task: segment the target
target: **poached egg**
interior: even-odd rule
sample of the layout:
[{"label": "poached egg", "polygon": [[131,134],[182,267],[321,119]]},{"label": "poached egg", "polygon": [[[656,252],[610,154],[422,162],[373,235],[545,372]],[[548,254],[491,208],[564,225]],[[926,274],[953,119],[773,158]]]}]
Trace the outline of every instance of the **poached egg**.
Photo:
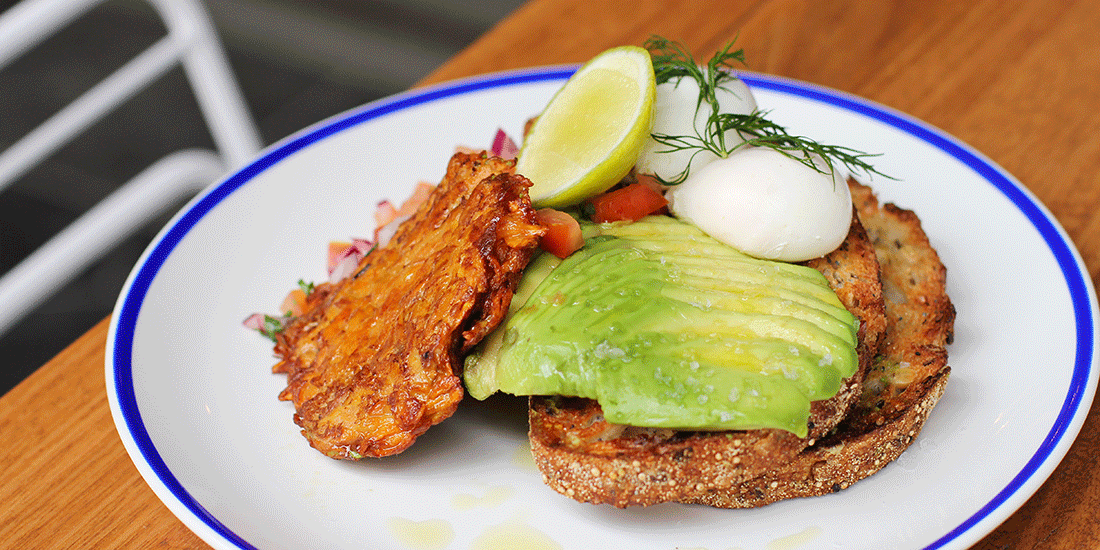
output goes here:
[{"label": "poached egg", "polygon": [[[657,85],[651,133],[673,136],[696,136],[705,135],[707,122],[711,114],[710,104],[700,104],[700,86],[694,78],[683,77]],[[720,157],[711,152],[693,148],[669,152],[670,147],[655,140],[651,135],[644,144],[635,168],[638,173],[657,175],[663,181],[673,181],[690,166],[694,169]],[[750,90],[740,79],[725,82],[715,91],[720,113],[751,114],[756,110],[757,104]],[[729,131],[725,136],[727,148],[731,148],[744,141],[735,131]]]},{"label": "poached egg", "polygon": [[694,167],[686,181],[666,191],[670,211],[676,216],[692,223],[713,237],[751,256],[778,261],[799,262],[822,256],[836,249],[846,238],[853,216],[851,195],[846,181],[818,157],[813,158],[818,171],[773,149],[761,147],[747,147],[699,167]]}]

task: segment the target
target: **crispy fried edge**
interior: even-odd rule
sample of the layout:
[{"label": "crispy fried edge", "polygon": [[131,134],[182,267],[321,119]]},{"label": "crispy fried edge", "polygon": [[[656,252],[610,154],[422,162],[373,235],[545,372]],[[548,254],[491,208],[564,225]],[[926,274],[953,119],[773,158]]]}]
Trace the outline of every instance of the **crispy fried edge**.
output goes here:
[{"label": "crispy fried edge", "polygon": [[[506,185],[506,212],[496,227],[497,237],[506,247],[514,250],[522,248],[518,253],[504,254],[500,247],[487,247],[481,242],[476,243],[483,261],[487,262],[488,288],[496,288],[498,292],[485,292],[482,301],[475,301],[462,325],[456,326],[456,344],[449,349],[451,372],[448,387],[440,389],[449,402],[411,430],[385,438],[396,442],[376,442],[367,445],[323,444],[324,432],[318,437],[312,437],[308,422],[299,415],[301,408],[296,405],[294,419],[311,445],[332,458],[358,460],[365,456],[386,456],[399,453],[411,445],[424,431],[452,415],[464,393],[459,374],[461,367],[461,353],[473,346],[501,321],[523,269],[532,256],[539,237],[546,230],[538,225],[526,191],[530,184],[526,178],[513,174],[514,162],[479,154],[456,153],[448,163],[447,178],[479,178],[477,185],[492,179],[512,178]],[[351,284],[349,279],[335,285],[320,284],[307,299],[307,313],[292,321],[284,332],[278,335],[275,350],[282,360],[273,367],[273,373],[287,373],[288,383],[279,398],[288,401],[298,379],[312,369],[312,365],[297,366],[290,358],[297,345],[294,336],[296,330],[308,328],[338,293],[342,285]],[[418,212],[401,224],[387,247],[396,247],[412,236],[417,226],[442,197],[434,191]],[[365,269],[376,256],[367,255],[360,264],[359,271]],[[532,227],[540,230],[530,240],[523,237]],[[469,170],[469,174],[462,175],[459,170]],[[478,318],[487,311],[490,316]],[[396,253],[391,249],[385,253]]]}]

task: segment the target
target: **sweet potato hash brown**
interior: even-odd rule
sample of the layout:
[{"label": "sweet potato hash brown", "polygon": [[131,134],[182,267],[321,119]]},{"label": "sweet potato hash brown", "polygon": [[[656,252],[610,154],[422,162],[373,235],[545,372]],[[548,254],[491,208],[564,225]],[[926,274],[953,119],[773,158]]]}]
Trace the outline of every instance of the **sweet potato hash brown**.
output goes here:
[{"label": "sweet potato hash brown", "polygon": [[528,195],[529,180],[514,173],[514,162],[481,154],[456,153],[450,161],[444,178],[413,216],[401,224],[388,244],[363,257],[352,277],[319,285],[308,296],[302,315],[293,319],[277,337],[275,351],[281,360],[272,371],[287,374],[287,385],[278,398],[292,401],[297,411],[293,418],[313,447],[332,458],[357,460],[400,453],[427,429],[452,415],[464,394],[460,373],[462,356],[500,323],[507,311],[517,282],[536,249],[544,230],[536,221]]}]

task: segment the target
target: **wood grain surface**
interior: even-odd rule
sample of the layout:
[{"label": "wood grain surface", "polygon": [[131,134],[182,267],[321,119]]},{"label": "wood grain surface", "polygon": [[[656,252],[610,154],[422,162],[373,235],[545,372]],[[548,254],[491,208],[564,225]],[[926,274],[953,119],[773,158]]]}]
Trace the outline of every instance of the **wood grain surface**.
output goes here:
[{"label": "wood grain surface", "polygon": [[[804,80],[865,97],[924,120],[960,138],[1020,179],[1053,213],[1082,253],[1094,285],[1100,273],[1100,2],[972,0],[830,2],[799,0],[644,2],[636,0],[532,0],[425,79],[426,84],[512,68],[580,62],[611,46],[640,43],[654,33],[680,40],[702,58],[735,37],[746,51],[748,69]],[[206,547],[153,494],[131,463],[114,428],[105,394],[103,366],[107,324],[105,320],[0,400],[0,546],[11,548],[199,548]],[[1056,472],[1028,502],[974,548],[987,549],[1071,549],[1100,547],[1100,409],[1095,403],[1079,437]]]}]

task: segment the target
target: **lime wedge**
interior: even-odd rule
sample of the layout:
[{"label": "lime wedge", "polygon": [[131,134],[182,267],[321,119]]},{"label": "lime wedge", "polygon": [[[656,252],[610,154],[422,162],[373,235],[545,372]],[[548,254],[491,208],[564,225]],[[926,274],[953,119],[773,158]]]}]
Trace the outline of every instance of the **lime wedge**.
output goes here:
[{"label": "lime wedge", "polygon": [[655,81],[651,58],[647,50],[633,45],[606,50],[581,67],[552,98],[527,135],[518,156],[516,172],[528,178],[533,184],[529,191],[533,203],[538,207],[566,207],[605,191],[623,178],[634,165],[650,133],[655,92]]}]

